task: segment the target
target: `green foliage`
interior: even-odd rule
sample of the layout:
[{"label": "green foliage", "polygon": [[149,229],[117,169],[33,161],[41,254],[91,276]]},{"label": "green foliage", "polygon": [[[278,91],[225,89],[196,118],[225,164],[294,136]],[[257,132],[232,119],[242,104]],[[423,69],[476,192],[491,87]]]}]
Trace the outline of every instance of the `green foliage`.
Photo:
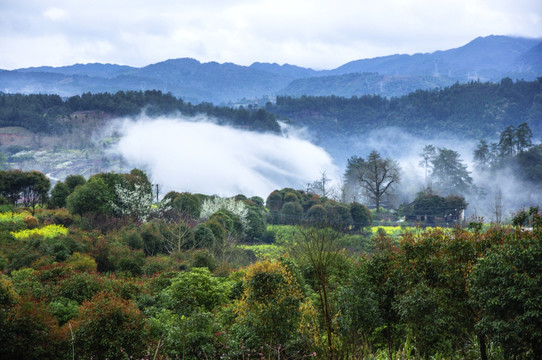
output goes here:
[{"label": "green foliage", "polygon": [[162,256],[148,257],[145,258],[145,262],[141,268],[143,275],[150,276],[172,270],[175,265],[171,258],[166,256],[160,255]]},{"label": "green foliage", "polygon": [[0,94],[0,103],[2,107],[0,114],[0,127],[15,126],[23,127],[33,132],[39,132],[47,134],[62,133],[72,131],[75,125],[65,120],[74,113],[83,111],[96,112],[101,111],[113,117],[136,116],[144,109],[148,115],[154,117],[177,113],[181,113],[191,116],[198,114],[206,114],[219,120],[222,125],[237,125],[246,127],[250,130],[280,132],[280,127],[274,115],[262,109],[249,110],[244,108],[236,109],[229,107],[220,107],[205,103],[194,105],[158,90],[149,90],[145,91],[120,91],[114,94],[110,93],[101,93],[91,94],[90,92],[70,97],[64,101],[59,95],[34,94],[30,95],[16,94]]},{"label": "green foliage", "polygon": [[197,360],[207,358],[218,358],[227,352],[224,335],[220,330],[220,326],[216,321],[216,316],[209,312],[197,312],[187,316],[175,314],[166,310],[164,310],[157,315],[154,325],[163,336],[163,353],[170,358],[174,358],[180,355],[185,359]]},{"label": "green foliage", "polygon": [[365,206],[358,203],[352,203],[350,206],[350,210],[353,223],[354,229],[359,230],[363,229],[368,226],[372,223],[372,215],[369,209]]},{"label": "green foliage", "polygon": [[202,223],[195,228],[194,227],[193,236],[194,241],[193,248],[212,248],[215,244],[216,240],[212,230],[206,225]]},{"label": "green foliage", "polygon": [[373,334],[383,323],[380,313],[377,293],[373,290],[375,284],[371,283],[365,268],[359,265],[354,271],[351,277],[348,285],[339,289],[337,297],[337,307],[338,312],[337,325],[339,333],[344,338],[343,347],[343,351],[351,354],[356,358],[363,358],[371,352],[370,342]]},{"label": "green foliage", "polygon": [[327,214],[328,226],[333,228],[337,230],[345,230],[349,229],[353,222],[349,205],[328,202],[325,207]]},{"label": "green foliage", "polygon": [[163,291],[164,300],[167,308],[177,314],[187,316],[198,311],[211,311],[216,307],[226,302],[228,295],[229,284],[221,279],[214,277],[207,268],[192,268],[190,271],[182,272],[170,280],[172,284]]},{"label": "green foliage", "polygon": [[0,230],[12,232],[13,231],[19,231],[25,229],[26,225],[24,221],[25,218],[31,214],[27,212],[16,213],[11,211],[9,212],[0,213]]},{"label": "green foliage", "polygon": [[73,273],[71,276],[61,280],[57,286],[57,292],[59,297],[75,301],[81,305],[84,301],[89,301],[97,294],[101,291],[105,290],[106,286],[105,282],[98,274],[92,273]]},{"label": "green foliage", "polygon": [[431,168],[432,166],[431,178],[435,186],[439,191],[441,193],[446,195],[455,194],[467,194],[470,190],[473,181],[468,170],[466,165],[462,163],[459,153],[453,150],[444,148],[438,148],[436,155],[431,160]]},{"label": "green foliage", "polygon": [[518,154],[516,158],[517,162],[519,166],[519,174],[524,178],[536,184],[542,184],[542,145],[540,144],[529,148],[529,149]]},{"label": "green foliage", "polygon": [[100,177],[92,177],[83,185],[77,187],[67,199],[67,208],[71,213],[80,215],[82,216],[86,214],[103,215],[111,213],[111,203],[114,198],[113,189],[108,187],[105,181]]},{"label": "green foliage", "polygon": [[89,301],[84,302],[80,308],[78,314],[72,324],[75,341],[74,345],[78,356],[85,358],[114,359],[123,359],[133,357],[144,358],[149,332],[148,327],[143,316],[134,303],[129,300],[124,300],[112,293],[100,292]]},{"label": "green foliage", "polygon": [[51,311],[54,315],[60,325],[64,324],[76,316],[78,312],[79,307],[79,303],[77,301],[61,297],[56,300],[49,303],[49,307]]},{"label": "green foliage", "polygon": [[86,179],[81,175],[69,175],[65,178],[64,182],[67,187],[68,187],[70,195],[73,191],[74,191],[77,186],[83,185],[86,183]]},{"label": "green foliage", "polygon": [[274,233],[275,242],[279,245],[285,245],[289,244],[290,245],[295,244],[295,242],[303,237],[300,226],[284,225],[268,225],[268,231]]},{"label": "green foliage", "polygon": [[128,234],[128,244],[133,248],[138,249],[142,247],[144,251],[147,256],[153,256],[163,252],[163,240],[158,224],[155,222],[148,222],[143,225],[139,230],[140,231],[135,231]]},{"label": "green foliage", "polygon": [[[542,144],[534,145],[531,139],[533,135],[530,127],[526,121],[517,126],[509,125],[501,131],[498,144],[497,142],[489,144],[485,139],[481,139],[478,146],[473,155],[479,169],[486,171],[496,171],[508,168],[514,168],[515,174],[520,178],[531,182],[538,185],[542,183],[542,166],[540,166],[542,158]],[[536,96],[542,98],[540,94]]]},{"label": "green foliage", "polygon": [[282,224],[298,224],[303,218],[303,209],[300,203],[296,201],[290,202],[285,202],[281,210],[281,220]]},{"label": "green foliage", "polygon": [[298,98],[278,96],[275,104],[267,104],[266,109],[280,116],[288,118],[300,126],[305,126],[320,134],[322,139],[330,139],[330,142],[342,144],[353,134],[366,134],[375,129],[375,123],[381,128],[393,126],[408,129],[412,134],[436,136],[440,134],[461,133],[464,137],[474,139],[492,136],[511,124],[515,126],[528,119],[533,132],[540,133],[542,129],[542,111],[539,102],[542,85],[540,80],[533,81],[517,81],[512,83],[509,90],[503,91],[501,84],[476,82],[465,84],[457,84],[437,90],[416,91],[404,96],[387,99],[379,96],[366,96],[346,98],[335,96],[302,96]]},{"label": "green foliage", "polygon": [[82,254],[78,252],[74,252],[65,262],[66,264],[75,270],[86,272],[94,272],[97,270],[97,266],[96,262],[93,258],[88,255]]},{"label": "green foliage", "polygon": [[307,218],[309,222],[309,223],[317,225],[318,224],[325,224],[327,221],[327,212],[323,205],[317,204],[318,205],[313,205],[307,212]]},{"label": "green foliage", "polygon": [[490,248],[487,253],[479,262],[472,274],[472,289],[474,301],[481,307],[481,319],[477,325],[477,329],[497,341],[504,350],[506,358],[538,358],[542,352],[542,312],[540,308],[542,301],[542,289],[540,285],[542,281],[542,242],[539,231],[533,234],[516,231],[506,236],[502,245],[497,244]]},{"label": "green foliage", "polygon": [[139,250],[130,250],[123,248],[118,248],[119,251],[113,252],[111,260],[113,264],[116,271],[121,273],[128,274],[132,276],[138,276],[142,274],[142,267],[144,263],[144,253]]},{"label": "green foliage", "polygon": [[186,192],[184,193],[170,192],[165,195],[164,199],[170,199],[171,208],[179,212],[181,216],[189,216],[193,218],[199,218],[201,209],[201,202],[200,198],[195,195]]},{"label": "green foliage", "polygon": [[0,349],[0,357],[8,359],[57,359],[60,354],[60,347],[63,339],[56,320],[53,316],[49,308],[43,303],[29,298],[23,297],[6,312],[0,308],[0,338],[2,342]]},{"label": "green foliage", "polygon": [[253,245],[239,245],[239,247],[253,252],[257,259],[262,260],[267,260],[271,259],[276,260],[280,259],[284,254],[285,250],[284,247],[280,246],[276,244],[255,244]]},{"label": "green foliage", "polygon": [[[71,197],[90,188],[108,195],[108,209],[82,212],[86,219],[75,218],[64,209],[36,209],[34,216],[27,212],[0,213],[0,332],[1,358],[71,358],[71,325],[75,355],[81,358],[148,358],[158,348],[157,358],[247,358],[251,357],[300,359],[314,356],[331,359],[387,358],[468,358],[539,358],[542,351],[539,312],[542,301],[540,271],[542,218],[538,207],[521,210],[513,220],[515,226],[483,226],[473,221],[472,230],[389,226],[369,227],[371,212],[359,203],[347,205],[302,191],[290,189],[276,190],[268,196],[268,209],[263,208],[263,200],[237,195],[230,202],[247,212],[244,219],[233,211],[221,207],[200,224],[190,216],[173,215],[143,223],[114,210],[113,204],[122,204],[114,188],[120,184],[126,189],[149,186],[147,176],[137,169],[127,174],[100,174],[75,187]],[[414,202],[403,207],[404,214],[419,212],[441,214],[467,206],[460,196],[439,197],[420,193]],[[300,219],[290,225],[265,225],[265,213],[273,223],[285,223],[290,206]],[[92,227],[91,218],[114,224],[83,232],[81,225]],[[183,198],[201,201],[206,196],[184,193]],[[309,229],[296,224],[312,221],[319,225]],[[347,224],[342,233],[333,229],[339,224]],[[52,229],[62,229],[63,235],[50,235]],[[235,243],[254,239],[262,242]]]},{"label": "green foliage", "polygon": [[231,329],[237,347],[244,346],[248,349],[253,349],[269,356],[278,347],[286,348],[295,336],[295,332],[300,318],[300,307],[302,295],[301,289],[295,278],[287,268],[278,262],[263,261],[253,264],[247,268],[243,278],[243,296],[233,304],[233,311],[237,318]]},{"label": "green foliage", "polygon": [[387,200],[400,180],[400,171],[398,163],[390,158],[383,158],[378,151],[373,150],[368,156],[366,160],[356,156],[351,157],[348,161],[348,165],[344,175],[345,181],[345,193],[355,201],[359,191],[362,190],[364,195],[371,204],[375,206],[377,213],[380,212],[381,204],[383,205]]},{"label": "green foliage", "polygon": [[211,252],[207,249],[196,250],[191,252],[191,256],[192,260],[190,265],[195,268],[207,268],[211,272],[215,271],[218,265],[217,261]]},{"label": "green foliage", "polygon": [[460,212],[465,209],[468,205],[463,196],[451,195],[444,197],[429,193],[419,192],[412,203],[402,206],[400,210],[404,215],[417,216],[429,216],[446,217],[452,214],[452,218],[457,218]]},{"label": "green foliage", "polygon": [[254,241],[261,240],[266,230],[266,225],[264,213],[259,209],[255,207],[250,207],[247,216],[247,227],[245,233],[247,240]]},{"label": "green foliage", "polygon": [[49,201],[49,205],[54,208],[60,208],[66,206],[66,200],[70,193],[70,188],[64,182],[60,181],[56,183],[51,192],[51,195]]},{"label": "green foliage", "polygon": [[[296,190],[289,188],[283,188],[285,189],[273,191],[268,197],[266,201],[266,205],[269,211],[267,215],[267,222],[271,224],[285,224],[289,225],[298,224],[302,224],[307,221],[315,220],[312,215],[316,215],[316,213],[309,216],[307,211],[315,205],[324,205],[326,201],[326,197],[321,197],[315,194],[305,192],[300,190]],[[313,211],[320,211],[315,208]],[[320,218],[323,216],[317,216]]]},{"label": "green foliage", "polygon": [[37,205],[46,203],[48,199],[48,194],[51,184],[49,179],[43,174],[41,172],[35,171],[24,172],[20,170],[10,170],[6,171],[0,171],[0,194],[11,202],[12,205],[16,205],[19,201],[26,207],[31,208],[32,213],[33,215]]},{"label": "green foliage", "polygon": [[210,219],[218,213],[219,213],[230,218],[233,223],[233,228],[229,230],[227,224],[223,224],[228,231],[235,232],[237,236],[243,236],[244,228],[247,223],[248,208],[243,201],[232,198],[226,198],[214,197],[204,201],[201,208],[200,217],[202,219]]}]

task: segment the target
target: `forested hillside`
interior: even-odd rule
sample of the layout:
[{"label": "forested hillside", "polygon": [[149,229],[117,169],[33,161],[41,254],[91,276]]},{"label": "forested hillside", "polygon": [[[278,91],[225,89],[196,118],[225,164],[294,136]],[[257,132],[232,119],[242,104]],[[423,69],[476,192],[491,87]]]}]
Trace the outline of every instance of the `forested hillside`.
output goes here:
[{"label": "forested hillside", "polygon": [[[0,358],[13,359],[133,358],[184,359],[384,359],[539,359],[542,350],[541,321],[542,214],[537,206],[517,213],[509,225],[484,225],[475,218],[454,228],[436,228],[372,225],[372,214],[363,204],[344,204],[313,193],[290,189],[274,190],[266,199],[239,195],[229,198],[172,191],[161,201],[155,201],[150,181],[144,172],[135,168],[129,173],[99,173],[87,179],[75,174],[56,184],[49,195],[50,182],[42,173],[0,170]],[[445,198],[444,205],[455,207],[454,198]]]},{"label": "forested hillside", "polygon": [[32,95],[10,94],[0,94],[0,127],[16,126],[24,128],[35,133],[50,134],[62,134],[72,130],[74,123],[73,115],[82,112],[87,112],[87,119],[91,120],[93,113],[101,113],[101,117],[113,118],[115,117],[136,116],[143,112],[152,117],[179,113],[185,116],[193,116],[197,114],[203,114],[213,118],[220,124],[238,126],[251,130],[279,132],[279,126],[274,116],[263,110],[234,109],[229,107],[219,107],[204,103],[195,105],[160,91],[120,91],[114,94],[108,93],[93,94],[89,93],[70,97],[64,100],[57,95],[36,94]]},{"label": "forested hillside", "polygon": [[391,76],[377,73],[349,73],[341,75],[333,75],[300,79],[294,80],[285,88],[278,93],[279,96],[289,96],[293,97],[310,96],[329,96],[333,95],[343,97],[350,97],[354,94],[359,96],[367,94],[378,95],[384,97],[398,97],[417,90],[426,90],[445,87],[453,84],[457,81],[446,76],[414,75]]},{"label": "forested hillside", "polygon": [[195,105],[160,91],[135,91],[93,94],[89,93],[64,99],[57,95],[42,95],[0,94],[0,127],[19,126],[36,133],[59,134],[68,131],[71,125],[68,117],[79,112],[102,112],[110,118],[139,115],[144,110],[150,117],[178,113],[187,116],[203,114],[213,117],[220,124],[227,124],[262,131],[280,131],[274,114],[295,126],[306,126],[310,131],[332,139],[358,135],[372,130],[391,126],[405,129],[412,134],[457,134],[474,139],[496,136],[508,125],[516,126],[526,121],[535,135],[542,133],[542,78],[536,81],[513,81],[505,77],[499,84],[475,82],[453,85],[440,90],[416,91],[405,96],[389,99],[378,96],[368,96],[347,98],[334,96],[304,96],[300,98],[278,97],[276,104],[268,103],[264,110],[241,108],[219,107],[204,103]]},{"label": "forested hillside", "polygon": [[306,127],[313,133],[329,142],[356,136],[363,136],[372,130],[388,127],[396,127],[416,135],[460,134],[464,138],[496,137],[507,125],[516,126],[526,121],[535,134],[542,134],[542,77],[535,81],[514,81],[505,77],[499,84],[476,82],[465,84],[456,84],[440,90],[419,90],[402,97],[388,99],[378,96],[368,96],[347,98],[332,96],[317,97],[313,96],[303,96],[299,98],[285,97],[277,97],[276,104],[268,104],[266,109],[284,118],[290,119],[293,124]]}]

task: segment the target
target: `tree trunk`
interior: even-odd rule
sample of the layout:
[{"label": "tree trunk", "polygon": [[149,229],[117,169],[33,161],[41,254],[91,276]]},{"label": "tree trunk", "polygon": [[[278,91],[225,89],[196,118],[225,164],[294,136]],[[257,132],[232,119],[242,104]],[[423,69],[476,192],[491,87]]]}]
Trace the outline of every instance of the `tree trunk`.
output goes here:
[{"label": "tree trunk", "polygon": [[391,331],[390,329],[391,325],[392,324],[388,323],[386,329],[386,333],[388,349],[388,354],[389,360],[393,360],[392,348],[391,337]]},{"label": "tree trunk", "polygon": [[487,348],[486,344],[485,337],[484,335],[478,335],[478,336],[480,351],[481,360],[488,360],[487,353]]},{"label": "tree trunk", "polygon": [[328,341],[328,355],[329,355],[328,359],[333,360],[334,358],[333,350],[332,345],[332,325],[328,299],[327,296],[327,290],[326,277],[324,273],[321,273],[320,278],[321,276],[321,288],[323,293],[324,307],[324,312]]}]

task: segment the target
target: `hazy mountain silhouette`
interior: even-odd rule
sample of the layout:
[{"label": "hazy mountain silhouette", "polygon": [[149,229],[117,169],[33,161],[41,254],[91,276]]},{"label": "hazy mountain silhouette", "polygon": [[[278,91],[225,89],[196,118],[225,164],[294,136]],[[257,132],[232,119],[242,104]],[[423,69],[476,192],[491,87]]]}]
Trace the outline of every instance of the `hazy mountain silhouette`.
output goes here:
[{"label": "hazy mountain silhouette", "polygon": [[67,96],[89,92],[115,92],[121,90],[143,90],[156,89],[171,93],[188,101],[222,103],[235,102],[241,99],[260,98],[279,94],[295,96],[308,95],[333,95],[350,97],[354,95],[377,94],[384,96],[399,96],[418,89],[429,89],[473,80],[488,81],[497,81],[506,76],[516,79],[530,80],[542,75],[542,44],[539,39],[531,39],[500,36],[478,37],[462,47],[425,54],[395,55],[352,61],[335,69],[319,71],[288,64],[255,63],[249,66],[242,66],[231,63],[220,64],[216,62],[201,63],[197,60],[186,58],[168,60],[140,68],[111,64],[78,64],[61,67],[44,66],[7,71],[0,71],[0,91],[7,93],[54,93]]}]

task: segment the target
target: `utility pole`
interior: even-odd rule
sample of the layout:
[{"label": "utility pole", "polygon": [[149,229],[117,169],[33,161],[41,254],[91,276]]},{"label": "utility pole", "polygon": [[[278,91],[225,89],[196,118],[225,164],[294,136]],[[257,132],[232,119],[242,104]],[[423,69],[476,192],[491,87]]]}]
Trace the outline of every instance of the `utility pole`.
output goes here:
[{"label": "utility pole", "polygon": [[155,184],[156,188],[156,201],[158,204],[159,200],[159,184]]}]

